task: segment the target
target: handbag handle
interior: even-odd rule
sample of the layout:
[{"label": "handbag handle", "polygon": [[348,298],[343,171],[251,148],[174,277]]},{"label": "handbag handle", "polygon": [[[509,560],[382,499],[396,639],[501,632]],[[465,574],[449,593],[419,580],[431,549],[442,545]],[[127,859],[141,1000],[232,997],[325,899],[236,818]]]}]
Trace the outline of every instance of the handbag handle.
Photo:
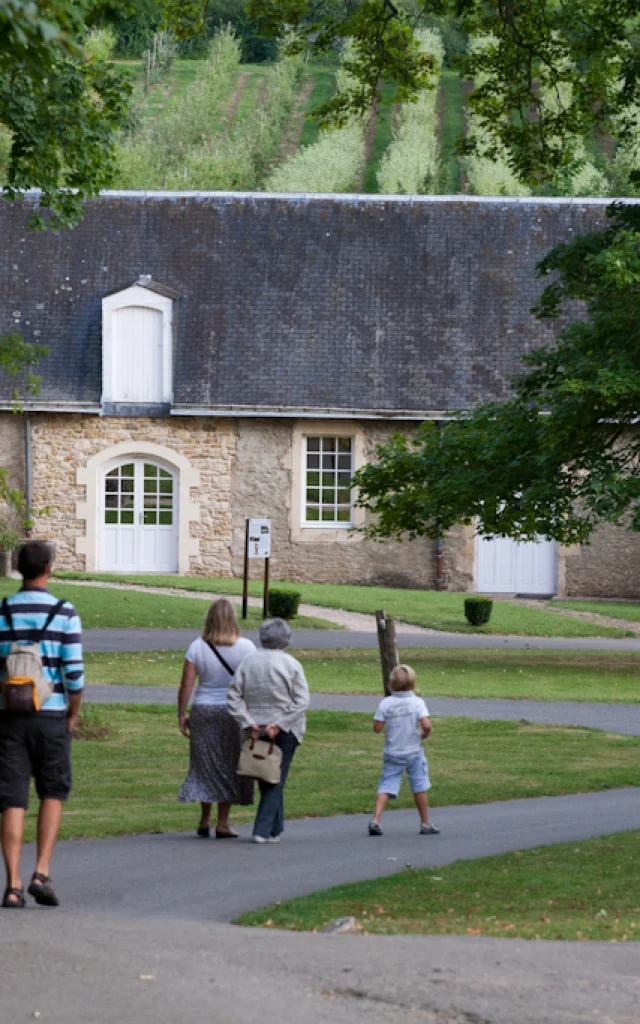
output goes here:
[{"label": "handbag handle", "polygon": [[[252,736],[249,741],[250,746],[250,750],[253,750],[254,748],[255,741]],[[273,751],[274,743],[272,740],[270,743],[269,751],[268,752],[269,756],[271,755]]]}]

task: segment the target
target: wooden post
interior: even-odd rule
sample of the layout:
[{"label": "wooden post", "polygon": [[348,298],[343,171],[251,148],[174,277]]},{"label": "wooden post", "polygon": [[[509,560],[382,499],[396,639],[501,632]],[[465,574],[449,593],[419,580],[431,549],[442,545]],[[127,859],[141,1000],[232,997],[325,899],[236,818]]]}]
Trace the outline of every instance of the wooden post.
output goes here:
[{"label": "wooden post", "polygon": [[247,518],[245,529],[244,560],[243,590],[242,601],[242,619],[247,620],[248,602],[248,587],[249,565],[248,551],[249,539],[249,521]]},{"label": "wooden post", "polygon": [[264,577],[263,607],[263,619],[268,617],[269,587],[269,557],[265,558]]},{"label": "wooden post", "polygon": [[151,54],[149,49],[145,53],[145,80],[144,93],[147,94],[149,90],[150,86],[151,62]]},{"label": "wooden post", "polygon": [[395,624],[393,618],[386,616],[383,609],[375,612],[383,683],[383,688],[385,695],[389,695],[390,691],[389,684],[389,678],[392,671],[399,663],[396,642]]},{"label": "wooden post", "polygon": [[153,39],[152,67],[151,69],[155,71],[157,59],[158,34],[154,32]]}]

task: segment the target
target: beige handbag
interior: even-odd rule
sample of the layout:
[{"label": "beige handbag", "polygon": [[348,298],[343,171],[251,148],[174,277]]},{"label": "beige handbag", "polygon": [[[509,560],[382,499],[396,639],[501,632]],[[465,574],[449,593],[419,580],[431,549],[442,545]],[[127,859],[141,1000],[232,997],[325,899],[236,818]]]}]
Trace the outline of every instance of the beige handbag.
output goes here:
[{"label": "beige handbag", "polygon": [[244,742],[241,749],[237,771],[239,775],[272,784],[277,784],[281,781],[282,750],[273,741],[250,738]]}]

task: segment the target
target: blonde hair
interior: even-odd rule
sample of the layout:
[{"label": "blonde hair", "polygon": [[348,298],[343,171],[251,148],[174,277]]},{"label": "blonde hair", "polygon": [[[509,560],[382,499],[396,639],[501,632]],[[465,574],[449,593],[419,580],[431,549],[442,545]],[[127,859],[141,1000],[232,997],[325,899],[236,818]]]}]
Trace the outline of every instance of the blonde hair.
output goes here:
[{"label": "blonde hair", "polygon": [[390,684],[392,688],[397,691],[406,691],[411,689],[415,686],[416,675],[415,671],[408,665],[401,664],[395,667],[390,674]]},{"label": "blonde hair", "polygon": [[223,646],[233,646],[240,637],[235,608],[227,598],[220,598],[212,603],[206,615],[202,637],[205,642]]}]

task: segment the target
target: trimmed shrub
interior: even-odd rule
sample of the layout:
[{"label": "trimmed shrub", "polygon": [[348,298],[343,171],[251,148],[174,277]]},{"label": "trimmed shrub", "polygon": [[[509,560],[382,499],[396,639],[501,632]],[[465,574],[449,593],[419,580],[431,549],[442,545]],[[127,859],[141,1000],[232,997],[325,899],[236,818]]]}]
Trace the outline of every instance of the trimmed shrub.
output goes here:
[{"label": "trimmed shrub", "polygon": [[286,620],[294,618],[297,614],[301,598],[301,594],[299,592],[287,590],[273,590],[269,592],[268,607],[269,616],[281,618]]},{"label": "trimmed shrub", "polygon": [[490,598],[482,597],[465,598],[464,607],[465,615],[469,623],[474,626],[480,626],[489,622],[493,607],[493,602]]}]

